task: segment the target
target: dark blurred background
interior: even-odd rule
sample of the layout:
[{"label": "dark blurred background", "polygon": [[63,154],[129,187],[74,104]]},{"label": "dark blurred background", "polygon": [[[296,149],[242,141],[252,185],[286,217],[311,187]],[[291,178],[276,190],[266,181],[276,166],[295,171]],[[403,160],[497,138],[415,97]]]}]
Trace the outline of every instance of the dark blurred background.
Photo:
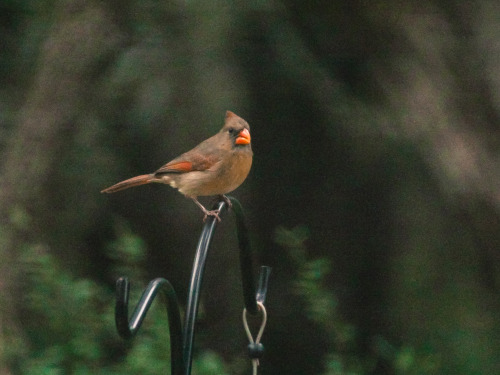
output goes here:
[{"label": "dark blurred background", "polygon": [[[167,186],[143,186],[112,195],[99,194],[101,189],[131,176],[151,172],[220,129],[226,110],[232,110],[251,124],[254,155],[253,168],[245,184],[232,194],[244,204],[257,266],[263,264],[273,267],[267,304],[270,319],[262,341],[267,349],[258,372],[262,374],[500,374],[500,4],[496,1],[302,1],[2,0],[0,6],[0,374],[166,374],[169,363],[166,314],[157,302],[134,343],[124,343],[115,332],[113,318],[115,278],[126,274],[132,279],[133,301],[151,278],[162,276],[171,280],[184,307],[194,251],[202,226],[202,215],[195,205]],[[193,374],[250,374],[250,362],[246,356],[247,340],[240,320],[243,307],[234,221],[229,213],[217,229],[204,280]]]}]

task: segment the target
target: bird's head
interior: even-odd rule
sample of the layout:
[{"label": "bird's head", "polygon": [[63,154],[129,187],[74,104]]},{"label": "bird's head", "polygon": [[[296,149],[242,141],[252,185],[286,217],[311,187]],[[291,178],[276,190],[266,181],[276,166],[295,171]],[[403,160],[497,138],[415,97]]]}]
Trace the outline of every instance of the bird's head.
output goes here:
[{"label": "bird's head", "polygon": [[230,111],[226,111],[225,122],[223,127],[220,132],[228,134],[231,140],[233,147],[250,147],[251,141],[250,131],[250,127],[248,123],[243,119]]}]

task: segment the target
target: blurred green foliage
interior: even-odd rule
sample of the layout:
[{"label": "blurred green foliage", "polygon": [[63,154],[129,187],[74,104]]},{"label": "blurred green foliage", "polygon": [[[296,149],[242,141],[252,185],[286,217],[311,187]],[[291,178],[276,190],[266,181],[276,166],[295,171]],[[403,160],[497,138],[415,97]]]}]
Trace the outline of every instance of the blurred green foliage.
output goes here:
[{"label": "blurred green foliage", "polygon": [[[168,337],[168,326],[164,309],[160,302],[155,303],[136,338],[130,343],[123,342],[116,333],[114,321],[114,292],[88,279],[77,279],[64,271],[42,245],[26,245],[19,263],[24,271],[24,289],[22,301],[26,316],[35,317],[22,322],[26,335],[14,345],[7,348],[5,353],[6,359],[17,373],[22,374],[136,374],[153,375],[168,372],[170,348]],[[145,254],[145,248],[142,240],[128,229],[120,228],[117,232],[116,240],[109,244],[108,249],[111,257],[116,260],[116,271],[120,274],[126,274],[141,281],[139,265]],[[224,363],[216,353],[209,351],[203,351],[194,359],[193,374],[204,375],[223,374]],[[140,291],[135,288],[131,294],[131,301],[138,301]]]},{"label": "blurred green foliage", "polygon": [[381,362],[386,362],[389,369],[385,371],[401,375],[424,374],[442,374],[437,356],[431,353],[419,353],[415,348],[407,347],[398,347],[381,337],[373,339],[373,355],[365,358],[357,348],[359,335],[356,327],[346,322],[338,308],[338,301],[335,295],[327,287],[326,280],[333,270],[327,258],[309,259],[307,253],[306,242],[310,235],[306,227],[297,227],[290,230],[278,226],[275,238],[277,243],[287,248],[294,263],[297,274],[294,293],[303,301],[307,315],[310,319],[318,324],[327,334],[330,345],[335,350],[326,355],[324,375],[359,375],[373,373],[377,364]]}]

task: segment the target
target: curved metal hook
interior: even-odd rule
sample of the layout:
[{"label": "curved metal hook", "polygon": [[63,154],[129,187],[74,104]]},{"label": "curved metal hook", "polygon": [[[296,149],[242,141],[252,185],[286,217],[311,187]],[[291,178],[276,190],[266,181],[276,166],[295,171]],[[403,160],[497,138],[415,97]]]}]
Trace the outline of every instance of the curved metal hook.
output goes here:
[{"label": "curved metal hook", "polygon": [[169,281],[163,278],[157,278],[151,281],[143,293],[129,321],[128,310],[130,284],[127,278],[121,276],[116,283],[116,294],[115,321],[118,332],[123,339],[131,339],[138,331],[147,313],[159,290],[163,291],[165,296],[167,311],[170,337],[171,357],[171,374],[176,375],[182,374],[183,368],[182,352],[181,347],[182,332],[178,301],[174,290]]},{"label": "curved metal hook", "polygon": [[258,312],[257,302],[264,303],[267,293],[268,284],[271,268],[267,266],[262,266],[261,269],[259,279],[259,285],[257,291],[255,289],[255,283],[253,271],[253,261],[249,238],[242,207],[239,201],[233,197],[229,197],[232,204],[232,208],[235,215],[239,247],[240,267],[242,278],[242,282],[245,305],[246,310],[255,316]]},{"label": "curved metal hook", "polygon": [[[197,248],[191,276],[185,319],[183,341],[183,349],[185,365],[185,374],[190,374],[192,362],[192,353],[194,337],[194,329],[197,312],[202,279],[204,269],[209,247],[218,221],[213,216],[207,217]],[[227,197],[231,202],[233,211],[235,214],[237,231],[240,253],[240,268],[242,276],[242,281],[245,306],[250,313],[254,315],[258,313],[258,308],[257,301],[264,303],[267,292],[267,287],[271,268],[264,266],[261,269],[258,292],[255,291],[255,284],[253,274],[253,264],[248,233],[245,223],[243,211],[242,207],[239,201],[233,197]],[[227,203],[223,200],[216,203],[213,209],[218,210],[221,215],[227,207]]]}]

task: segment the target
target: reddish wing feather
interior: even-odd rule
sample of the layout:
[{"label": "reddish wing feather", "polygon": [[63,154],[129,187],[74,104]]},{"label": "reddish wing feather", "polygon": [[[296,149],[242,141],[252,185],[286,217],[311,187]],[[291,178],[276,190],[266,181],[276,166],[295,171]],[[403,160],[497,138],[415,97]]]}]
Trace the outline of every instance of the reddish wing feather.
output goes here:
[{"label": "reddish wing feather", "polygon": [[[189,154],[187,155],[183,155],[180,157],[171,161],[156,171],[155,174],[174,173],[184,173],[194,171],[203,171],[208,169],[216,163],[218,159],[215,157],[206,157],[202,155],[198,154],[198,155]],[[182,160],[185,158],[190,158],[190,161]]]},{"label": "reddish wing feather", "polygon": [[167,164],[158,170],[156,173],[183,173],[188,172],[193,170],[192,167],[192,163],[187,161],[181,161],[179,162],[171,162]]}]

